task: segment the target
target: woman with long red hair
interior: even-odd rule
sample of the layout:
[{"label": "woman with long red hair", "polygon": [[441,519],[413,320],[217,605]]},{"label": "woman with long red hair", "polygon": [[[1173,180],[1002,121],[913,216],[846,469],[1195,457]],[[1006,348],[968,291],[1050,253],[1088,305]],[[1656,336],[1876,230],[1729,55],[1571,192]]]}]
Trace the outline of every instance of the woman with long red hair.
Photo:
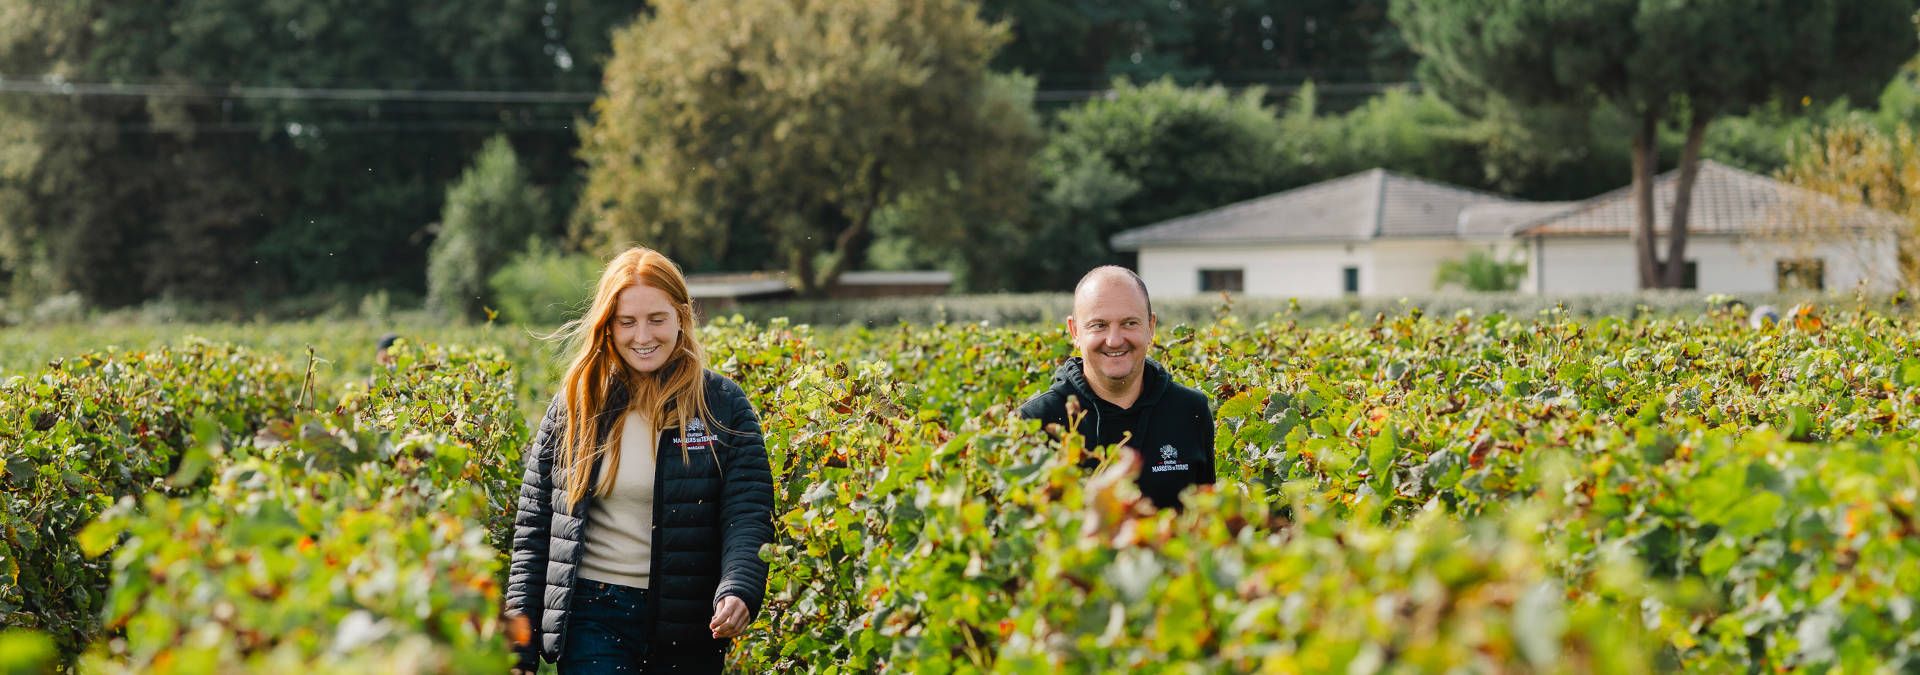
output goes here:
[{"label": "woman with long red hair", "polygon": [[768,568],[757,552],[773,539],[771,478],[757,415],[740,386],[707,368],[684,276],[674,263],[656,251],[635,247],[615,256],[602,274],[588,312],[565,329],[577,346],[560,388],[525,455],[526,468],[518,503],[505,611],[526,618],[531,632],[515,670],[533,671],[541,658],[557,663],[562,673],[641,672],[720,673],[730,639],[744,632],[761,606]]}]

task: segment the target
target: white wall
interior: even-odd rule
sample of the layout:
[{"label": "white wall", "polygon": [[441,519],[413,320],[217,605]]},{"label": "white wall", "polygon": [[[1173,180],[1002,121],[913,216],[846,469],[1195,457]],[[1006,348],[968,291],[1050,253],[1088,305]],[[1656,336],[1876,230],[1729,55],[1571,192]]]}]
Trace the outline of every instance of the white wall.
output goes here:
[{"label": "white wall", "polygon": [[[1776,290],[1776,260],[1798,258],[1820,258],[1825,264],[1825,283],[1827,291],[1848,291],[1864,280],[1871,290],[1892,290],[1898,269],[1891,238],[1868,239],[1841,235],[1818,243],[1721,236],[1696,235],[1688,240],[1688,258],[1696,261],[1699,291],[1724,293],[1769,292]],[[1564,237],[1533,240],[1529,261],[1537,266],[1538,277],[1531,273],[1522,290],[1551,294],[1577,294],[1630,292],[1638,289],[1637,262],[1629,238],[1580,238]],[[1656,242],[1664,256],[1665,241]]]},{"label": "white wall", "polygon": [[1367,289],[1367,270],[1370,257],[1363,244],[1316,244],[1292,246],[1190,247],[1144,247],[1139,254],[1138,271],[1155,297],[1191,297],[1199,294],[1200,269],[1243,269],[1245,294],[1254,297],[1336,297],[1342,294],[1342,268],[1349,265],[1361,267],[1361,290]]},{"label": "white wall", "polygon": [[1190,297],[1198,295],[1201,269],[1242,269],[1246,295],[1252,297],[1288,297],[1309,298],[1343,296],[1343,268],[1354,265],[1359,271],[1359,294],[1365,296],[1431,295],[1437,267],[1444,260],[1463,257],[1470,247],[1511,248],[1511,244],[1442,239],[1406,240],[1394,239],[1369,242],[1215,247],[1146,247],[1139,252],[1138,270],[1154,297]]},{"label": "white wall", "polygon": [[1462,260],[1474,249],[1491,254],[1497,260],[1525,261],[1523,242],[1506,239],[1495,240],[1429,239],[1387,239],[1371,243],[1374,285],[1363,285],[1363,295],[1398,297],[1431,295],[1439,291],[1434,284],[1441,263],[1451,260]]},{"label": "white wall", "polygon": [[[1139,252],[1139,271],[1155,297],[1190,297],[1198,295],[1201,269],[1242,269],[1246,296],[1319,298],[1343,296],[1343,268],[1350,265],[1359,268],[1361,296],[1416,296],[1434,293],[1433,278],[1441,261],[1464,257],[1471,248],[1490,249],[1497,256],[1513,255],[1529,263],[1521,291],[1551,294],[1623,293],[1638,290],[1636,263],[1629,239],[1564,237],[1541,240],[1504,241],[1428,240],[1376,240],[1371,242],[1215,247],[1148,247]],[[1775,261],[1791,258],[1818,258],[1825,261],[1827,291],[1848,291],[1864,280],[1872,290],[1891,290],[1899,273],[1892,239],[1842,236],[1815,243],[1696,234],[1689,242],[1688,257],[1697,262],[1699,291],[1730,293],[1770,292],[1776,290]],[[1656,243],[1664,254],[1665,240]]]}]

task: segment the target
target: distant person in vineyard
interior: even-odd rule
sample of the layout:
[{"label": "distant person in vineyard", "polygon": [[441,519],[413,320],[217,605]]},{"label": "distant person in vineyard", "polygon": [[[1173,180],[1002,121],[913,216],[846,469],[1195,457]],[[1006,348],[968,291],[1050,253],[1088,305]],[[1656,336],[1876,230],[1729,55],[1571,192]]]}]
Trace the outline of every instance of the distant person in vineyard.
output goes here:
[{"label": "distant person in vineyard", "polygon": [[375,355],[376,363],[381,366],[393,366],[396,361],[390,352],[391,348],[400,337],[395,333],[390,332],[381,336],[376,343],[376,351]]},{"label": "distant person in vineyard", "polygon": [[1206,395],[1173,381],[1166,369],[1149,358],[1157,322],[1145,284],[1133,271],[1117,266],[1104,266],[1088,272],[1075,287],[1073,308],[1065,326],[1079,354],[1060,365],[1048,389],[1026,401],[1018,410],[1022,417],[1040,420],[1049,427],[1069,425],[1069,401],[1077,401],[1077,409],[1084,413],[1077,430],[1090,447],[1120,444],[1137,453],[1142,469],[1135,479],[1142,493],[1157,507],[1179,506],[1179,494],[1189,486],[1215,483],[1214,423]]},{"label": "distant person in vineyard", "polygon": [[647,672],[720,673],[731,639],[747,629],[763,602],[768,569],[758,550],[773,539],[773,488],[757,414],[739,385],[706,369],[685,278],[675,263],[655,251],[633,247],[613,259],[603,273],[587,314],[563,331],[579,343],[559,389],[525,455],[526,466],[519,496],[505,609],[518,637],[526,637],[515,671],[533,672],[542,658],[557,662],[560,673]]}]

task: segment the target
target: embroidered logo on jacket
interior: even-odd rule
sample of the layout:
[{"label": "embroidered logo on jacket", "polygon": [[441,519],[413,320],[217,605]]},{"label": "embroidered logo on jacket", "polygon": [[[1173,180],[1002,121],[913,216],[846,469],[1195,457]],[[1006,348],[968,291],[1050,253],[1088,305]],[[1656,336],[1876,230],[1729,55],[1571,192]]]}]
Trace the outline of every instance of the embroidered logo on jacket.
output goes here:
[{"label": "embroidered logo on jacket", "polygon": [[687,421],[685,433],[676,438],[675,442],[689,450],[705,449],[718,438],[715,434],[707,433],[706,426],[701,419],[695,417]]},{"label": "embroidered logo on jacket", "polygon": [[1189,464],[1178,462],[1178,452],[1172,445],[1168,444],[1162,446],[1159,451],[1161,459],[1159,464],[1152,466],[1150,470],[1154,473],[1173,471],[1185,471],[1190,470]]}]

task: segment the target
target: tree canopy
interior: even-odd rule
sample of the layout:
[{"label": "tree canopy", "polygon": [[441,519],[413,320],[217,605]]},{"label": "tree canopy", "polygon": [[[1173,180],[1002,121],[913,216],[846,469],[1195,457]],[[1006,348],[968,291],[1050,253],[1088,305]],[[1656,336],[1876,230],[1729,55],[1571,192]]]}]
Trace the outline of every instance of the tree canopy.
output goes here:
[{"label": "tree canopy", "polygon": [[1018,70],[1037,77],[1041,87],[1063,93],[1103,89],[1116,76],[1143,83],[1169,77],[1184,84],[1216,83],[1231,86],[1295,84],[1308,80],[1341,82],[1404,81],[1410,77],[1414,61],[1387,15],[1387,0],[1220,0],[1116,2],[1112,0],[983,0],[985,14],[1012,22],[1015,38],[996,60],[997,67]]},{"label": "tree canopy", "polygon": [[905,195],[941,187],[954,175],[981,175],[965,167],[995,155],[1008,110],[987,104],[992,96],[987,62],[1006,39],[1008,27],[981,19],[974,4],[961,0],[748,0],[720,5],[678,0],[657,3],[652,14],[616,34],[602,98],[595,103],[593,124],[582,131],[582,155],[589,173],[575,224],[601,250],[640,241],[699,267],[725,258],[742,232],[764,232],[802,294],[817,294],[853,263],[870,236],[874,215]]},{"label": "tree canopy", "polygon": [[[592,92],[612,25],[633,16],[634,4],[577,0],[485,0],[456,4],[358,0],[330,4],[219,0],[149,3],[96,0],[0,0],[0,70],[14,90],[0,97],[0,266],[19,292],[79,292],[95,305],[122,305],[156,297],[233,301],[287,292],[307,293],[352,287],[422,288],[429,232],[447,185],[490,134],[506,131],[520,147],[536,183],[563,183],[573,171],[571,123],[583,106],[564,97],[521,100],[485,95],[493,91]],[[421,95],[433,91],[479,92],[466,99]]]},{"label": "tree canopy", "polygon": [[[1394,0],[1392,11],[1405,39],[1423,59],[1422,76],[1459,103],[1482,110],[1505,104],[1579,115],[1600,106],[1615,107],[1633,116],[1633,185],[1638,207],[1634,235],[1643,287],[1679,287],[1684,273],[1687,213],[1706,129],[1716,117],[1738,114],[1764,102],[1868,95],[1882,86],[1915,49],[1912,0],[1813,0],[1793,2],[1642,0],[1595,0],[1579,2],[1541,2],[1537,0],[1476,0],[1442,3]],[[1686,131],[1665,262],[1655,249],[1652,185],[1661,121],[1675,117]]]}]

